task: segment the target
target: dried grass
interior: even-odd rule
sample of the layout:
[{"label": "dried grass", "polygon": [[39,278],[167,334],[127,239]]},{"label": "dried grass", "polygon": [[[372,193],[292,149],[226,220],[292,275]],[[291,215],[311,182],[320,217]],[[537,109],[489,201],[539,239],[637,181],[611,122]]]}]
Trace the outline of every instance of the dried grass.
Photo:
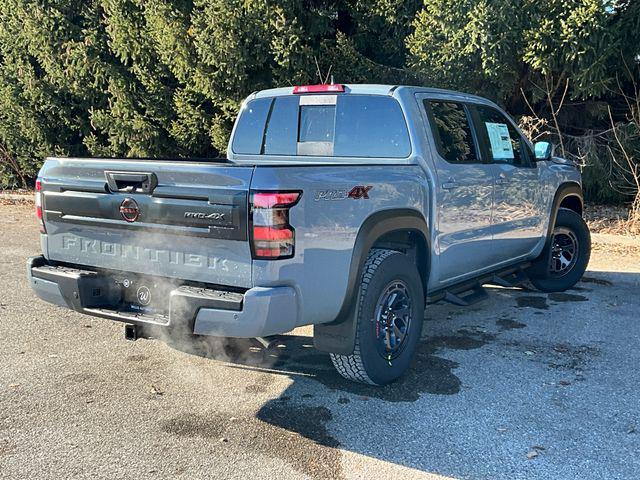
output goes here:
[{"label": "dried grass", "polygon": [[637,220],[633,221],[630,208],[619,206],[598,205],[588,204],[585,207],[584,217],[592,233],[600,233],[616,235],[636,236],[640,236],[640,224]]}]

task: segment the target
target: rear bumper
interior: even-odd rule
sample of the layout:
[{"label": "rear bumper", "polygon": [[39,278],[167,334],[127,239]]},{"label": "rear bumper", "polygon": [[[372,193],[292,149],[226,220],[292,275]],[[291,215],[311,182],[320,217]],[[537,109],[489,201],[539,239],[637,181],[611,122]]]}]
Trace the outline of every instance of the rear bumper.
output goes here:
[{"label": "rear bumper", "polygon": [[119,307],[122,302],[122,288],[109,276],[93,271],[67,267],[49,265],[43,255],[28,259],[27,272],[31,286],[38,297],[47,302],[72,309],[81,313],[136,325],[179,330],[201,335],[248,338],[267,336],[288,332],[296,327],[298,320],[298,305],[296,291],[290,287],[256,287],[241,293],[205,288],[181,286],[170,291],[168,314],[149,314]]}]

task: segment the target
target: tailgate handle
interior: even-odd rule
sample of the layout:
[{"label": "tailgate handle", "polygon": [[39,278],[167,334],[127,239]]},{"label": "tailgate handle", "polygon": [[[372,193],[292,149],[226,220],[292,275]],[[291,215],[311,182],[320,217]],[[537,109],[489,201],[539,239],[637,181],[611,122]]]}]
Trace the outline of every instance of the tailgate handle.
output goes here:
[{"label": "tailgate handle", "polygon": [[151,194],[157,185],[158,183],[155,173],[105,171],[105,174],[109,190],[112,192],[135,193],[144,193]]}]

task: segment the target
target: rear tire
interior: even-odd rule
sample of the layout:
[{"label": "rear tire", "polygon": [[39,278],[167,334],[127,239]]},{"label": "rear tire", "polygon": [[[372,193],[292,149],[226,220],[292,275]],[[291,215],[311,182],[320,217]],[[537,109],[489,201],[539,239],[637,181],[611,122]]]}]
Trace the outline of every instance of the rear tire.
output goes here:
[{"label": "rear tire", "polygon": [[582,277],[590,260],[591,245],[590,232],[583,218],[577,213],[568,209],[561,208],[558,213],[552,234],[552,238],[549,244],[527,272],[530,281],[534,287],[543,292],[560,292],[572,288]]},{"label": "rear tire", "polygon": [[413,358],[421,335],[424,312],[424,293],[420,276],[416,266],[407,256],[397,251],[382,249],[371,249],[364,267],[359,293],[355,345],[353,353],[349,355],[330,354],[334,366],[343,377],[354,381],[374,385],[384,385],[394,381],[404,374],[409,367]]}]

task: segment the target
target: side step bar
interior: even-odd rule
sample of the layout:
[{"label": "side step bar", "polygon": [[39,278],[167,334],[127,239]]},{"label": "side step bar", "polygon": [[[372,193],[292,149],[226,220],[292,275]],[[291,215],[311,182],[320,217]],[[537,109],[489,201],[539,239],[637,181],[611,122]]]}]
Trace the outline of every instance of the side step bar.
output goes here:
[{"label": "side step bar", "polygon": [[458,306],[469,306],[487,298],[488,294],[483,284],[492,284],[507,288],[519,287],[528,279],[523,270],[530,266],[530,262],[514,267],[510,267],[506,269],[463,282],[429,294],[427,297],[427,303],[434,303],[443,300]]},{"label": "side step bar", "polygon": [[507,288],[511,288],[521,286],[527,279],[527,277],[522,270],[516,270],[518,271],[505,275],[493,275],[492,279],[488,283],[499,286]]},{"label": "side step bar", "polygon": [[445,294],[444,300],[455,305],[462,306],[469,306],[475,303],[479,302],[488,298],[488,294],[485,288],[481,284],[477,283],[474,286],[457,294],[447,290]]}]

